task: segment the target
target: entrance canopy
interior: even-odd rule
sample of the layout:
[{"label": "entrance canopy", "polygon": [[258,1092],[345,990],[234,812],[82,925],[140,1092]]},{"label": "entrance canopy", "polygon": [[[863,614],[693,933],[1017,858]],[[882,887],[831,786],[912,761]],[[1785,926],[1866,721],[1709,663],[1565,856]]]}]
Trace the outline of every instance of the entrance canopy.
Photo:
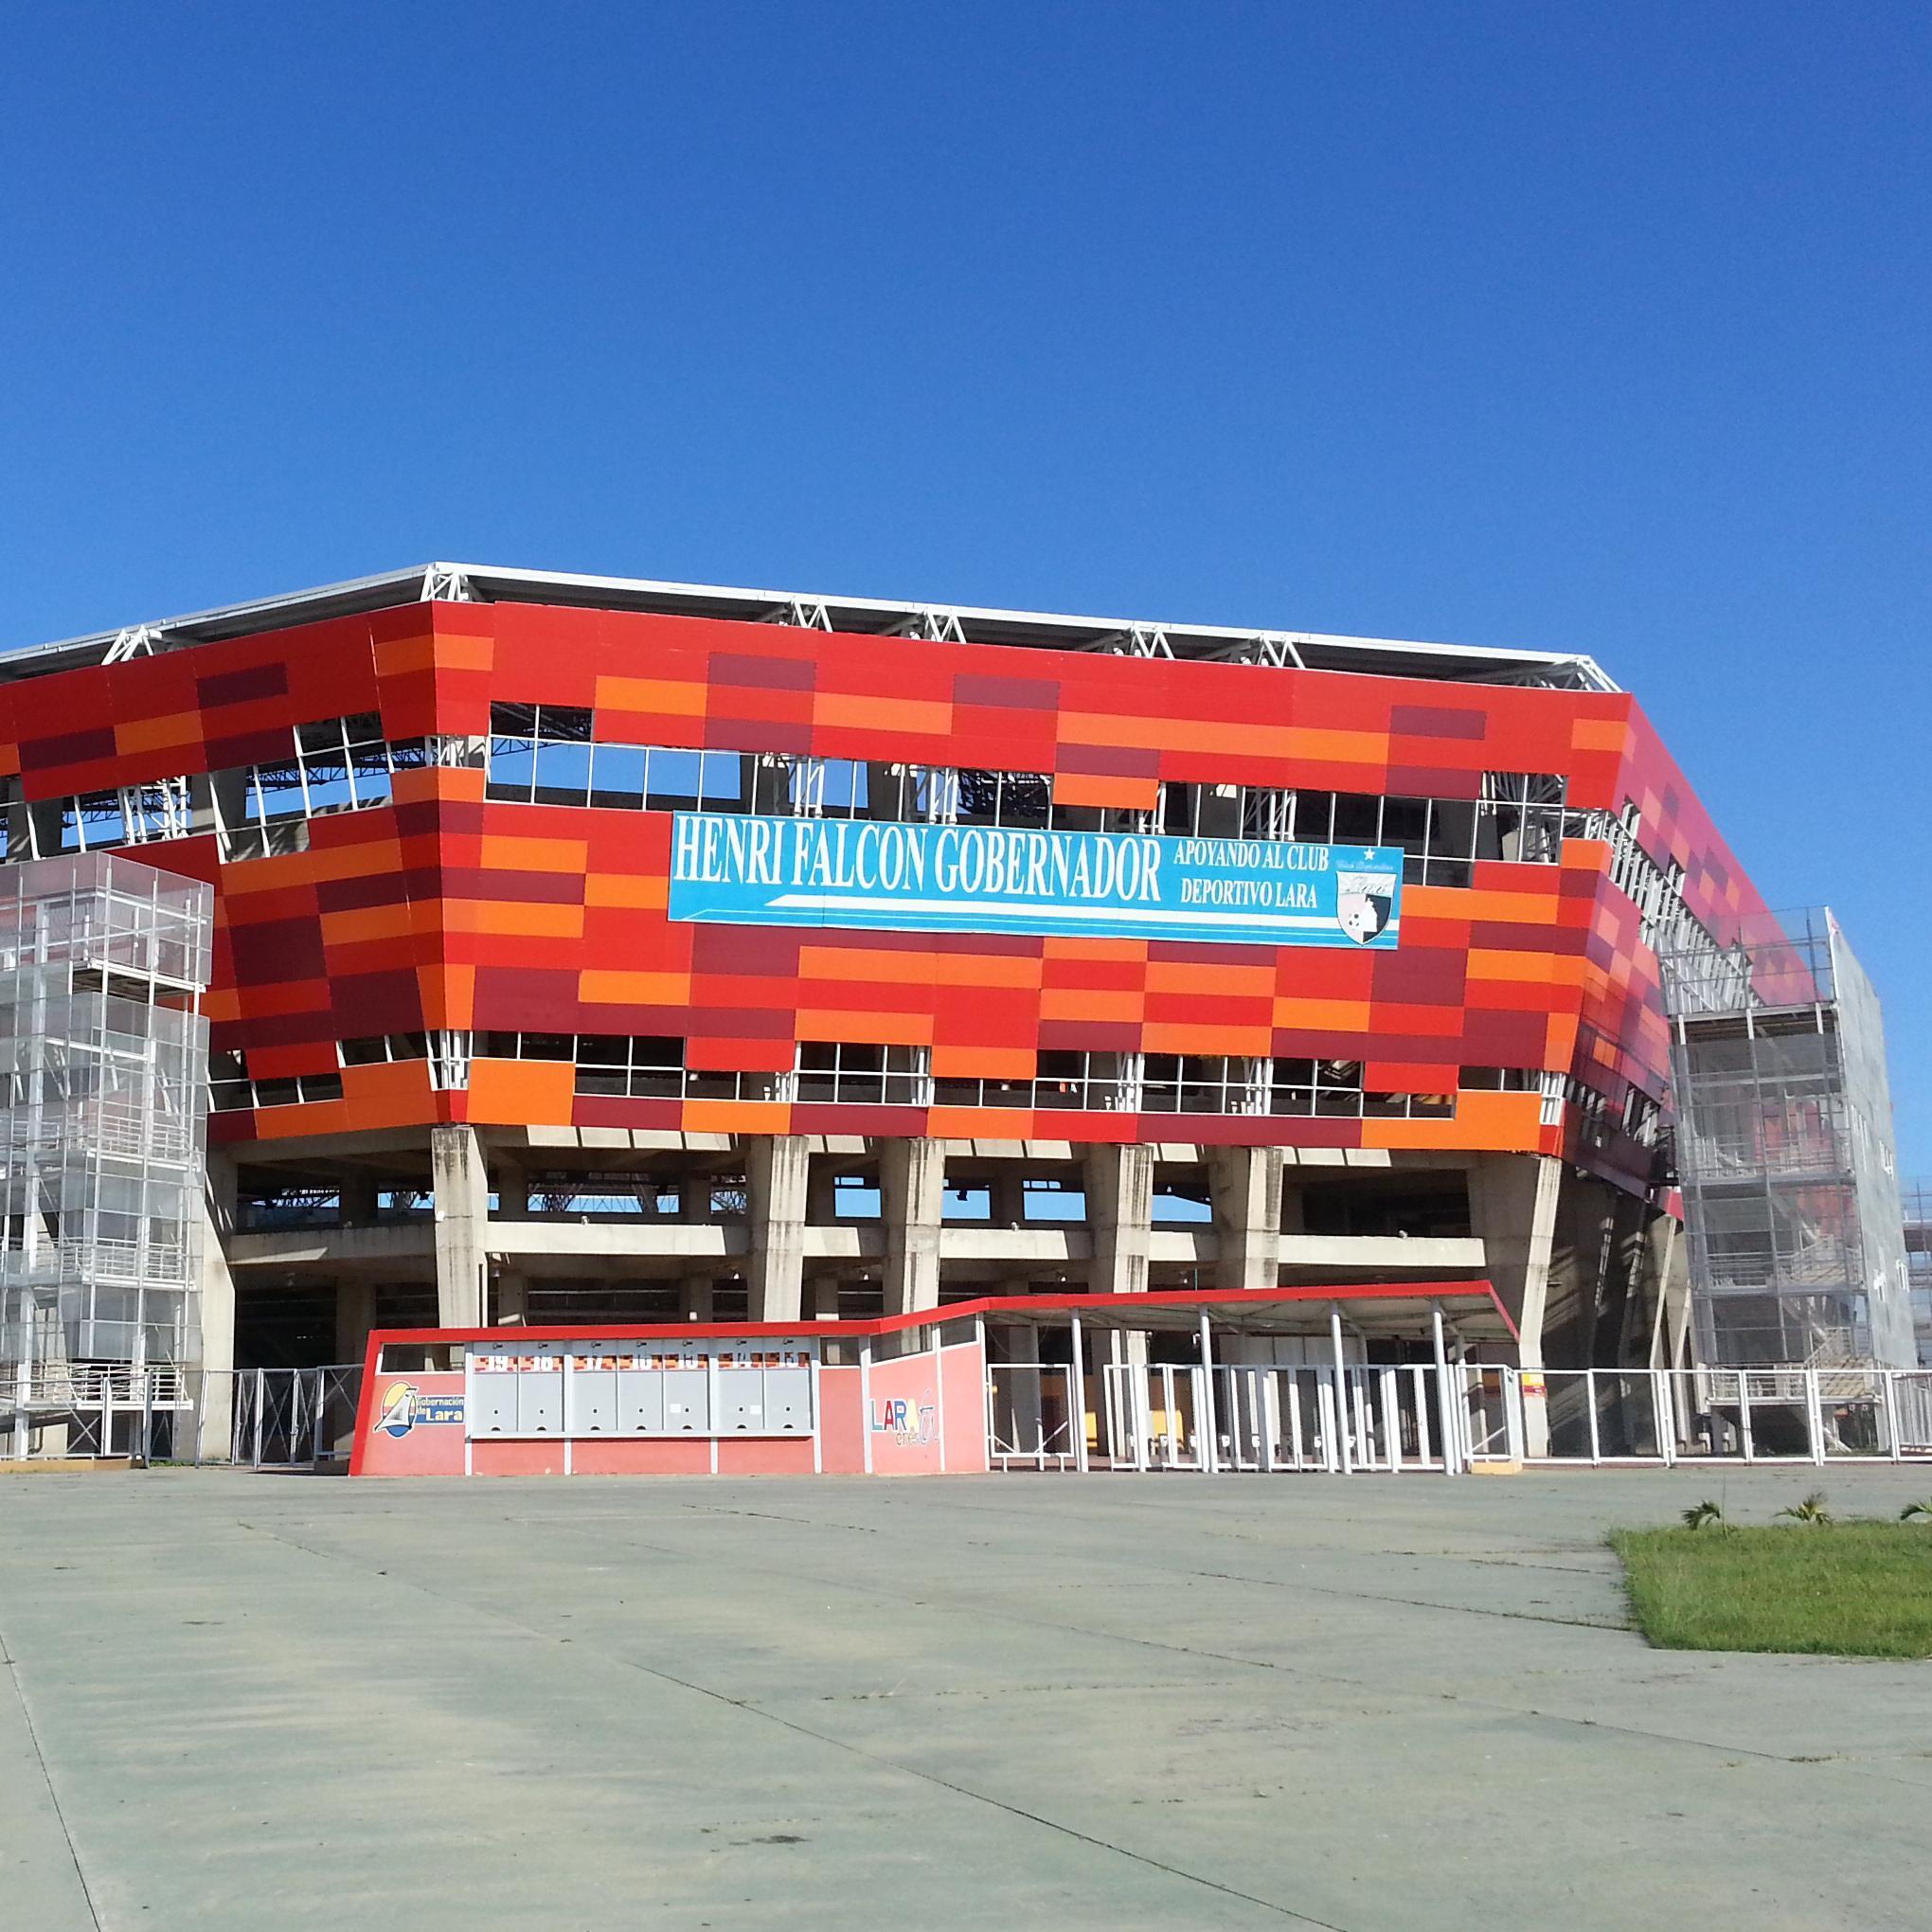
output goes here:
[{"label": "entrance canopy", "polygon": [[[597,1334],[635,1340],[800,1336],[862,1344],[920,1330],[983,1321],[1057,1327],[1074,1317],[1092,1330],[1196,1332],[1205,1315],[1216,1329],[1243,1335],[1313,1335],[1326,1332],[1333,1308],[1359,1333],[1374,1336],[1416,1337],[1425,1333],[1437,1308],[1466,1340],[1514,1342],[1516,1329],[1490,1281],[1477,1278],[1432,1282],[1343,1283],[1245,1289],[1203,1289],[1113,1295],[1061,1293],[975,1297],[908,1314],[867,1319],[778,1323],[690,1321],[639,1325],[597,1324]],[[368,1360],[372,1369],[385,1348],[508,1341],[570,1342],[587,1332],[582,1325],[387,1330],[370,1333]]]},{"label": "entrance canopy", "polygon": [[[1453,1323],[1459,1342],[1506,1339],[1512,1331],[1490,1282],[1480,1279],[1092,1296],[1062,1293],[973,1299],[871,1321],[380,1331],[371,1335],[350,1463],[350,1475],[909,1474],[983,1471],[1011,1462],[1017,1436],[1029,1433],[1031,1460],[1097,1467],[1090,1450],[1144,1468],[1158,1432],[1168,1466],[1302,1468],[1307,1441],[1346,1473],[1356,1453],[1343,1426],[1424,1460],[1445,1439],[1449,1384],[1443,1330]],[[1200,1362],[1086,1366],[1088,1330],[1197,1333]],[[1327,1331],[1334,1354],[1327,1367],[1215,1360],[1219,1347],[1247,1336],[1315,1336]],[[1071,1362],[988,1361],[988,1328],[1078,1327]],[[1431,1337],[1435,1368],[1346,1362],[1343,1308],[1356,1336]],[[1259,1430],[1259,1455],[1244,1461],[1241,1443]]]}]

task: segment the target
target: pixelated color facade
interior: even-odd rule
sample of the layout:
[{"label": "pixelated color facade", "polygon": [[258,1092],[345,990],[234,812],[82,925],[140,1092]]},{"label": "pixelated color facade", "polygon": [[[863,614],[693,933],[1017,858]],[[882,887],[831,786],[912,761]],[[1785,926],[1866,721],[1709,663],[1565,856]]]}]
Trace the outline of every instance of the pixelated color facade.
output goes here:
[{"label": "pixelated color facade", "polygon": [[[1407,885],[1393,952],[689,925],[666,919],[670,814],[486,801],[484,771],[434,764],[396,773],[391,804],[314,818],[308,850],[224,864],[212,834],[145,849],[155,861],[218,886],[211,1047],[244,1050],[256,1081],[338,1071],[340,1040],[434,1029],[684,1036],[692,1068],[787,1070],[799,1040],[923,1046],[935,1078],[1029,1078],[1042,1049],[1359,1059],[1365,1086],[1393,1093],[1454,1093],[1462,1066],[1534,1069],[1572,1078],[1560,1111],[1533,1091],[1462,1091],[1450,1119],[1159,1115],[579,1097],[569,1064],[475,1058],[466,1089],[437,1091],[425,1059],[341,1067],[342,1097],[217,1115],[211,1136],[232,1142],[457,1121],[724,1132],[1353,1146],[1563,1154],[1635,1190],[1653,1185],[1653,1154],[1619,1130],[1630,1084],[1664,1096],[1669,1041],[1654,960],[1601,840],[1567,837],[1558,865],[1478,861],[1470,886]],[[28,803],[286,757],[293,726],[374,711],[389,739],[487,737],[492,702],[593,707],[599,741],[1049,773],[1057,803],[1150,809],[1162,779],[1474,799],[1488,770],[1563,775],[1571,812],[1636,810],[1635,834],[1656,866],[1681,868],[1683,904],[1722,945],[1764,906],[1636,703],[1626,695],[822,633],[778,625],[531,605],[427,602],[30,679],[0,690],[0,759]]]}]

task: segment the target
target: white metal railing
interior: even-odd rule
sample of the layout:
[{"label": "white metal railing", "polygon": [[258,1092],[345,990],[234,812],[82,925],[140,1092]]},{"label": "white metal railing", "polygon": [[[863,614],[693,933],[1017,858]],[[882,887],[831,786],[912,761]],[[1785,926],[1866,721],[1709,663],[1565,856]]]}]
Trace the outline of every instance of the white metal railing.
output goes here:
[{"label": "white metal railing", "polygon": [[1114,1362],[1085,1376],[1064,1364],[994,1364],[988,1369],[988,1437],[992,1466],[1215,1473],[1333,1473],[1422,1470],[1455,1473],[1490,1450],[1484,1427],[1471,1428],[1458,1411],[1458,1386],[1448,1370],[1426,1365],[1214,1365]]},{"label": "white metal railing", "polygon": [[1854,1458],[1897,1460],[1932,1456],[1932,1371],[1800,1366],[1676,1370],[1604,1369],[1526,1371],[1461,1366],[1458,1374],[1498,1379],[1526,1461],[1555,1463],[1673,1465],[1679,1462],[1726,1461],[1814,1464]]},{"label": "white metal railing", "polygon": [[84,1281],[149,1288],[180,1288],[188,1285],[189,1251],[186,1243],[107,1240],[39,1241],[30,1253],[10,1250],[7,1265],[9,1279],[18,1282]]},{"label": "white metal railing", "polygon": [[1932,1371],[1783,1365],[1746,1368],[1523,1370],[1508,1365],[1461,1362],[1440,1368],[1426,1365],[1272,1366],[1110,1363],[1084,1378],[1064,1364],[996,1364],[988,1369],[988,1441],[993,1468],[1330,1474],[1431,1472],[1455,1475],[1484,1464],[1671,1466],[1696,1462],[1796,1463],[1932,1458]]},{"label": "white metal railing", "polygon": [[1066,1364],[1002,1363],[990,1365],[987,1373],[987,1422],[989,1456],[993,1467],[1082,1468],[1085,1466],[1084,1403],[1074,1369]]},{"label": "white metal railing", "polygon": [[109,1405],[124,1407],[188,1405],[191,1400],[184,1371],[173,1366],[146,1368],[118,1364],[71,1363],[57,1361],[36,1361],[22,1379],[9,1370],[0,1368],[0,1393],[5,1393],[10,1377],[12,1399],[28,1408]]}]

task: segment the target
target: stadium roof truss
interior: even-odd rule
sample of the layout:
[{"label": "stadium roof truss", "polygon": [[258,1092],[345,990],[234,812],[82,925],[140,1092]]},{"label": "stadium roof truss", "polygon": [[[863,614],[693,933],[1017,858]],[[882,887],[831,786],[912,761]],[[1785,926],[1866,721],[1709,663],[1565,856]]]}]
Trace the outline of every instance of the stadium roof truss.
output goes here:
[{"label": "stadium roof truss", "polygon": [[1590,657],[1572,654],[1227,627],[1168,624],[529,570],[435,562],[429,564],[0,653],[0,680],[13,680],[429,600],[528,603],[766,622],[831,632],[1099,653],[1118,655],[1611,692],[1619,689]]}]

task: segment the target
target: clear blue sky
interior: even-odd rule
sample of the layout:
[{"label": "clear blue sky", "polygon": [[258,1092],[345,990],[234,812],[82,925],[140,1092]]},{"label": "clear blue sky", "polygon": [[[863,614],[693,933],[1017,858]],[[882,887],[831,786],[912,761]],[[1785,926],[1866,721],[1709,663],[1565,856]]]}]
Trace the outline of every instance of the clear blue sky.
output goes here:
[{"label": "clear blue sky", "polygon": [[1932,871],[1927,850],[1932,494],[1932,9],[1921,4],[1541,5],[742,4],[36,8],[11,18],[0,91],[0,645],[20,644],[435,558],[1583,651],[1640,695],[1773,903],[1834,903],[1885,996],[1906,1168],[1932,1172]]}]

